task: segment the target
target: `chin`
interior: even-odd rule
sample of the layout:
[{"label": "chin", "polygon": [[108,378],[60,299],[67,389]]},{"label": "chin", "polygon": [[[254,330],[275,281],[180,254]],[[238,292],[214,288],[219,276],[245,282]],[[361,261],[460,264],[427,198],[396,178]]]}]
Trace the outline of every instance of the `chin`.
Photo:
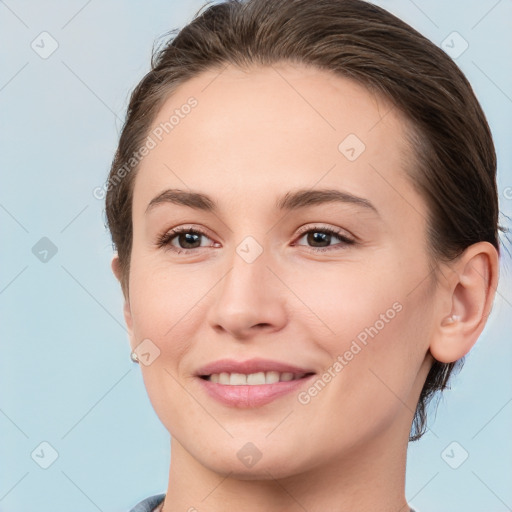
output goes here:
[{"label": "chin", "polygon": [[270,480],[292,476],[296,471],[290,466],[289,462],[283,461],[283,464],[274,460],[269,460],[265,461],[261,460],[252,467],[244,468],[242,464],[237,460],[235,461],[231,460],[221,465],[218,461],[212,461],[209,465],[207,461],[201,462],[210,470],[222,475],[229,475],[229,478],[244,481],[257,481]]},{"label": "chin", "polygon": [[[295,446],[286,447],[281,444],[272,446],[267,443],[264,447],[256,440],[254,444],[250,442],[240,441],[238,437],[233,444],[217,446],[215,454],[200,452],[196,454],[192,454],[201,465],[216,473],[223,475],[230,475],[230,478],[241,480],[271,480],[277,478],[284,478],[306,472],[311,462],[304,458],[298,459],[297,450]],[[256,447],[261,445],[261,450]]]}]

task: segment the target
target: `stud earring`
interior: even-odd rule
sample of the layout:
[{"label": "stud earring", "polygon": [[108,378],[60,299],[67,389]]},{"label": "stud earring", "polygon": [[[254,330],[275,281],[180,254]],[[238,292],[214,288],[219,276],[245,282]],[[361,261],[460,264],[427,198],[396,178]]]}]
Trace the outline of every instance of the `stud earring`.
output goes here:
[{"label": "stud earring", "polygon": [[135,352],[131,352],[130,355],[130,359],[131,357],[132,362],[137,363],[139,363],[139,360],[137,354]]},{"label": "stud earring", "polygon": [[453,314],[444,321],[447,323],[454,323],[459,321],[461,316]]}]

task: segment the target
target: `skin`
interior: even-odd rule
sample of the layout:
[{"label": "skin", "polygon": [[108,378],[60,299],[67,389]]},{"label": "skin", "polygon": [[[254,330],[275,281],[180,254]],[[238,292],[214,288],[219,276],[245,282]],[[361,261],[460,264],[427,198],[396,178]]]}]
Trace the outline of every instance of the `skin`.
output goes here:
[{"label": "skin", "polygon": [[[404,171],[411,154],[403,135],[407,123],[387,104],[356,83],[321,70],[286,64],[265,68],[210,70],[182,84],[164,104],[153,126],[165,121],[193,95],[199,103],[142,161],[133,187],[133,244],[129,282],[124,312],[132,350],[148,338],[161,352],[149,366],[140,365],[148,395],[159,418],[171,434],[171,463],[164,512],[195,509],[206,511],[406,511],[405,470],[408,437],[419,394],[433,360],[454,361],[466,354],[476,341],[489,314],[497,282],[498,255],[492,245],[484,241],[469,247],[457,261],[439,267],[439,281],[435,283],[427,255],[426,204],[413,188]],[[259,408],[241,409],[222,405],[205,394],[195,374],[200,366],[227,357],[243,361],[258,356],[313,369],[320,377],[367,327],[372,326],[397,302],[402,308],[307,405],[301,404],[295,391]],[[371,201],[378,213],[354,204],[324,203],[288,213],[275,209],[276,199],[299,188],[342,190]],[[205,193],[219,204],[216,214],[170,203],[160,203],[145,213],[150,201],[164,190],[174,188]],[[157,238],[175,227],[191,225],[206,232],[194,247],[176,235],[171,246],[184,251],[180,254],[156,245]],[[322,234],[322,227],[335,228],[357,243],[348,245],[334,236],[323,243],[297,232],[304,226]],[[348,134],[356,134],[367,148],[352,162],[337,147]],[[253,237],[264,251],[250,264],[236,253],[237,246],[248,236]],[[263,456],[248,469],[236,455],[250,441]],[[117,255],[112,262],[113,272],[120,278]],[[446,322],[453,313],[461,318],[456,322]]]}]

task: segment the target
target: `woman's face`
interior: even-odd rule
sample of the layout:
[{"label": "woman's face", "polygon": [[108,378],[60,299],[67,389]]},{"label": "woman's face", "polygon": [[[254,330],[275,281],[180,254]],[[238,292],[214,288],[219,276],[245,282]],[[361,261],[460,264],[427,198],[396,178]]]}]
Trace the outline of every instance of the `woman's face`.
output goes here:
[{"label": "woman's face", "polygon": [[[228,66],[224,71],[209,71],[183,84],[165,103],[154,122],[133,188],[133,243],[129,281],[129,302],[125,310],[132,346],[142,360],[141,369],[150,400],[173,439],[204,467],[244,478],[264,478],[296,474],[322,464],[338,464],[364,450],[405,446],[413,414],[431,359],[427,356],[436,296],[427,259],[425,203],[406,178],[405,124],[391,107],[355,83],[320,70],[283,64],[244,72]],[[205,365],[228,359],[236,363],[263,358],[260,366],[233,367],[232,373],[261,373],[243,384],[231,375],[228,385],[204,380],[199,374],[226,373],[227,366],[201,371]],[[314,374],[290,383],[285,373]],[[182,227],[186,234],[169,233]]]}]

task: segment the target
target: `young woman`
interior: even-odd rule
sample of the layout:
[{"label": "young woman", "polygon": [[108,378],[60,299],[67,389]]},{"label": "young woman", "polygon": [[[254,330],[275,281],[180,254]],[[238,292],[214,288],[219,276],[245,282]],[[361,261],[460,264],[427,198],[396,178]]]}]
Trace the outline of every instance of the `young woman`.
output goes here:
[{"label": "young woman", "polygon": [[498,278],[499,249],[495,151],[488,124],[467,80],[446,54],[405,23],[381,8],[360,0],[253,0],[224,2],[208,7],[155,55],[151,70],[134,90],[107,185],[106,210],[116,254],[111,265],[122,286],[133,361],[139,362],[151,404],[171,435],[171,461],[167,493],[147,498],[134,511],[355,511],[404,512],[410,510],[404,494],[407,445],[426,431],[426,403],[446,385],[453,369],[476,342],[490,313]]}]

